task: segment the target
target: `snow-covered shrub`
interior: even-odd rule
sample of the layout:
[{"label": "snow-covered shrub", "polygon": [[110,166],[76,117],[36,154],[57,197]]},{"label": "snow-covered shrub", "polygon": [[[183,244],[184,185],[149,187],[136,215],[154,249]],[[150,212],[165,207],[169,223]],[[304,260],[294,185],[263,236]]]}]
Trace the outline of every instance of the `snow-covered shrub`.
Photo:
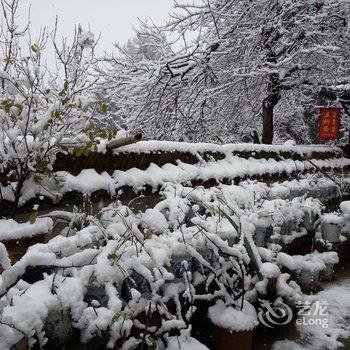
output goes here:
[{"label": "snow-covered shrub", "polygon": [[[71,229],[43,244],[32,245],[20,261],[6,267],[2,274],[0,287],[2,322],[1,330],[9,342],[14,341],[23,334],[34,342],[34,337],[43,345],[46,341],[43,331],[47,314],[62,307],[70,311],[73,321],[73,326],[81,330],[82,341],[86,341],[105,332],[109,333],[109,347],[121,343],[141,344],[147,341],[157,343],[190,327],[191,317],[196,310],[196,302],[200,300],[215,301],[220,300],[240,310],[244,300],[244,291],[249,282],[245,266],[250,261],[241,243],[231,247],[210,228],[204,229],[194,225],[180,224],[176,226],[157,209],[149,209],[143,213],[135,214],[127,207],[115,204],[103,209],[97,216],[78,214],[65,215]],[[34,267],[44,265],[56,270],[32,285],[17,282],[29,266]],[[36,302],[41,304],[25,323],[26,314],[18,311],[25,306],[35,308]],[[54,212],[52,216],[64,218],[63,212]],[[6,326],[14,323],[20,331]],[[35,293],[40,293],[40,300],[34,298]]]},{"label": "snow-covered shrub", "polygon": [[[33,343],[36,339],[43,345],[46,341],[45,329],[48,316],[61,309],[71,313],[72,326],[80,330],[81,340],[85,342],[97,336],[104,336],[109,347],[118,346],[126,349],[144,344],[160,348],[178,336],[182,339],[189,334],[197,312],[201,307],[211,311],[214,323],[218,323],[215,315],[222,310],[225,315],[246,316],[250,326],[256,325],[251,305],[259,308],[259,300],[282,301],[294,305],[303,298],[296,272],[316,267],[324,268],[326,263],[338,261],[333,253],[321,255],[315,252],[305,256],[292,256],[282,252],[280,227],[285,218],[296,221],[302,227],[305,211],[320,211],[320,203],[314,199],[304,198],[290,200],[266,199],[269,191],[264,184],[246,182],[241,186],[221,185],[211,188],[185,186],[169,183],[164,186],[158,203],[152,208],[136,213],[127,206],[116,201],[93,216],[87,205],[84,211],[67,212],[55,211],[46,215],[67,223],[60,235],[45,243],[31,246],[21,260],[11,263],[7,258],[5,247],[1,246],[1,253],[6,258],[2,262],[4,271],[0,276],[0,312],[2,316],[0,330],[5,346],[10,346],[24,335]],[[273,234],[262,247],[257,247],[254,238],[257,221],[263,219],[274,227]],[[21,280],[27,269],[41,266],[53,270],[41,280],[30,284]],[[293,232],[284,235],[291,238],[298,236]],[[230,329],[240,329],[232,324]],[[30,309],[38,310],[29,314]]]},{"label": "snow-covered shrub", "polygon": [[[91,35],[86,33],[79,27],[70,46],[64,41],[59,45],[56,39],[43,31],[40,37],[34,42],[29,32],[29,26],[21,30],[16,22],[17,18],[18,0],[2,1],[0,18],[8,18],[0,23],[3,29],[0,34],[0,49],[5,56],[0,67],[0,148],[1,198],[13,201],[14,211],[20,203],[21,196],[31,197],[27,192],[33,192],[36,185],[47,186],[47,176],[52,176],[52,167],[56,154],[73,148],[80,149],[89,149],[93,142],[86,136],[87,132],[86,128],[97,106],[102,107],[90,91],[96,79],[90,75],[94,54],[95,43]],[[45,46],[50,39],[54,40],[55,55],[53,55],[57,61],[57,71],[50,70],[44,62],[46,55]]]}]

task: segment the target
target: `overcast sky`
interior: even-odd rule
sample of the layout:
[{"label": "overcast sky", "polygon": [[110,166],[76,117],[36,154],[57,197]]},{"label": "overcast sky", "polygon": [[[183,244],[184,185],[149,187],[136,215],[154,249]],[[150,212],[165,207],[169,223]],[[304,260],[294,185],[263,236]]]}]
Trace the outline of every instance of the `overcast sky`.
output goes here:
[{"label": "overcast sky", "polygon": [[150,17],[157,23],[164,23],[172,9],[173,5],[173,0],[22,0],[21,7],[23,12],[31,3],[32,32],[36,33],[40,27],[45,26],[52,27],[55,21],[56,15],[59,17],[59,25],[61,32],[68,36],[74,31],[74,25],[79,23],[85,26],[90,25],[92,31],[96,34],[101,33],[100,50],[110,51],[114,42],[124,43],[133,35],[132,26],[137,26],[138,22],[138,18],[143,19]]}]

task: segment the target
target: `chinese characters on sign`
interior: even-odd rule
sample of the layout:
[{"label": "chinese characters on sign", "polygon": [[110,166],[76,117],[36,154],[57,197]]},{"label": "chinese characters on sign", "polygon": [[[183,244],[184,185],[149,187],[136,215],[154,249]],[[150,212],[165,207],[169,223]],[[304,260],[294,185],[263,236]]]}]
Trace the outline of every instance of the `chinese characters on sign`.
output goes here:
[{"label": "chinese characters on sign", "polygon": [[335,140],[339,139],[340,119],[341,109],[339,108],[323,108],[321,114],[321,120],[320,131],[319,136],[320,140]]}]

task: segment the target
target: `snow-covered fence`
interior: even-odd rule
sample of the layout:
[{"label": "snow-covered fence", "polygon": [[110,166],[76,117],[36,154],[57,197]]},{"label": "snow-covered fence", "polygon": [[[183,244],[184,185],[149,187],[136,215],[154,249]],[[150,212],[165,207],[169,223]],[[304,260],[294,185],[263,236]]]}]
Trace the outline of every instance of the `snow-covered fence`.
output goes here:
[{"label": "snow-covered fence", "polygon": [[57,158],[53,166],[55,171],[67,171],[73,174],[77,174],[84,169],[93,168],[98,171],[112,171],[117,169],[125,171],[135,167],[142,170],[146,169],[153,163],[159,166],[167,164],[176,164],[180,161],[189,164],[195,164],[212,160],[216,161],[224,159],[231,156],[246,159],[252,158],[259,159],[272,159],[276,161],[287,159],[298,161],[317,159],[321,160],[333,158],[341,158],[342,154],[340,149],[335,147],[313,146],[260,145],[252,144],[232,144],[222,145],[199,143],[171,142],[158,141],[142,141],[132,145],[126,145],[113,150],[108,149],[105,145],[100,147],[98,152],[91,152],[90,154],[77,156],[70,154],[58,154]]},{"label": "snow-covered fence", "polygon": [[[155,192],[168,182],[197,185],[212,186],[218,183],[238,183],[246,179],[256,179],[270,183],[287,180],[291,177],[297,177],[301,174],[329,172],[330,171],[347,172],[350,166],[350,161],[342,155],[340,149],[320,146],[276,146],[241,144],[224,145],[206,144],[197,144],[151,141],[142,141],[135,144],[121,147],[113,151],[107,150],[105,143],[99,148],[99,152],[91,152],[87,155],[59,154],[53,166],[54,172],[53,176],[41,179],[40,184],[31,178],[24,182],[19,202],[19,206],[38,204],[52,201],[56,203],[72,194],[78,194],[78,202],[82,200],[82,195],[90,195],[103,193],[113,197],[121,190],[133,193],[148,190]],[[10,204],[14,199],[11,185],[1,186],[0,207],[5,216],[9,212]]]}]

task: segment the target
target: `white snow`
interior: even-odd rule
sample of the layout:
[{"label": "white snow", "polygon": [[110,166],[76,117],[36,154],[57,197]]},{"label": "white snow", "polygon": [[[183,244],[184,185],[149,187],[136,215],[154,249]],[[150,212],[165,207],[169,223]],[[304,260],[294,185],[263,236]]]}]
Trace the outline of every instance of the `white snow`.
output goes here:
[{"label": "white snow", "polygon": [[101,190],[105,190],[112,193],[114,188],[114,182],[112,178],[106,172],[99,174],[93,169],[83,169],[79,175],[75,176],[65,172],[58,172],[57,174],[59,178],[61,178],[64,184],[62,190],[61,189],[62,194],[69,192],[75,191],[79,192],[83,194],[90,194],[96,191]]},{"label": "white snow", "polygon": [[[87,341],[102,331],[110,331],[109,346],[113,347],[123,334],[128,336],[135,325],[143,327],[137,315],[150,309],[166,316],[161,323],[159,333],[175,330],[181,334],[177,337],[165,336],[170,350],[177,348],[179,340],[182,348],[207,349],[189,336],[190,328],[182,317],[180,297],[191,303],[197,300],[212,301],[216,304],[208,309],[210,321],[218,326],[237,332],[255,329],[258,323],[256,312],[252,304],[257,301],[258,296],[265,294],[269,279],[276,279],[276,296],[293,304],[304,297],[293,272],[306,271],[321,271],[329,264],[338,264],[338,255],[333,251],[291,256],[281,251],[281,245],[305,234],[304,221],[306,213],[311,217],[322,213],[323,207],[319,199],[306,196],[321,184],[331,186],[330,181],[319,174],[303,175],[298,179],[270,185],[258,180],[246,180],[236,184],[218,184],[209,188],[202,186],[193,187],[189,181],[230,178],[249,175],[287,173],[308,169],[309,163],[300,161],[265,159],[243,159],[234,154],[235,150],[249,148],[263,151],[266,146],[236,145],[221,146],[196,145],[192,152],[198,153],[216,149],[227,156],[219,161],[200,161],[196,164],[165,164],[162,168],[153,163],[145,170],[135,168],[124,171],[116,170],[112,176],[88,168],[76,176],[62,172],[58,174],[63,186],[54,192],[60,196],[71,191],[89,194],[102,189],[113,194],[118,187],[128,185],[139,191],[149,184],[153,190],[161,188],[156,206],[136,213],[117,200],[94,215],[74,209],[72,213],[59,210],[38,218],[34,224],[18,223],[13,220],[0,220],[0,240],[16,239],[49,232],[53,226],[53,220],[62,220],[70,223],[61,233],[46,243],[31,246],[22,258],[12,265],[4,245],[0,245],[0,263],[3,269],[0,278],[0,310],[9,322],[16,324],[33,341],[34,332],[40,333],[39,344],[45,344],[45,336],[42,330],[47,314],[60,308],[71,311],[74,326],[80,330],[82,341]],[[29,267],[33,268],[44,266],[55,270],[38,282],[29,284],[20,279]],[[20,335],[13,329],[0,325],[0,334],[6,336],[6,342],[1,340],[0,344],[11,347]],[[152,147],[162,147],[176,150],[187,145],[153,144],[148,143],[124,148],[129,149],[154,152]],[[246,295],[238,300],[231,292],[243,272]],[[273,240],[258,242],[262,247],[256,247],[255,232],[273,229]],[[39,193],[33,182],[27,181],[22,199],[22,203]],[[348,160],[333,158],[316,163],[322,167],[337,167],[345,165]],[[102,299],[86,301],[85,297],[97,290]],[[338,214],[324,214],[324,218],[333,222],[341,219]],[[122,347],[136,346],[139,340],[132,337]],[[271,152],[278,153],[294,146],[271,147]],[[315,148],[294,148],[311,156]],[[195,308],[186,311],[185,319],[190,321]],[[174,312],[166,307],[170,301],[177,307]],[[258,272],[244,267],[253,262]],[[27,315],[31,308],[37,308],[37,312]],[[289,273],[280,273],[286,267]],[[129,297],[124,297],[126,287]],[[41,300],[33,297],[35,292]]]},{"label": "white snow", "polygon": [[253,306],[247,301],[244,302],[244,305],[242,310],[237,309],[231,306],[227,306],[222,300],[218,300],[215,305],[208,309],[208,314],[209,318],[215,325],[231,331],[235,331],[238,332],[243,331],[252,330],[258,325],[257,316],[256,312]]},{"label": "white snow", "polygon": [[340,208],[343,214],[350,214],[350,201],[344,201],[340,203]]},{"label": "white snow", "polygon": [[260,268],[260,272],[262,275],[264,277],[269,279],[270,278],[276,278],[280,276],[281,272],[277,265],[272,263],[266,262],[265,264],[264,262]]},{"label": "white snow", "polygon": [[343,218],[336,213],[329,213],[322,215],[321,219],[322,221],[322,222],[335,225],[342,225],[343,223]]},{"label": "white snow", "polygon": [[310,155],[314,152],[341,152],[339,148],[319,145],[308,146],[310,145],[274,145],[252,144],[228,144],[222,145],[207,143],[189,143],[183,142],[161,141],[152,141],[141,141],[135,144],[124,146],[116,150],[115,153],[133,152],[140,153],[146,153],[162,151],[177,152],[190,152],[194,154],[198,152],[202,153],[207,152],[216,152],[231,153],[239,151],[257,152],[264,151],[273,153],[288,152],[294,152],[301,155],[303,154]]},{"label": "white snow", "polygon": [[32,224],[28,222],[23,223],[19,223],[12,219],[4,219],[0,220],[0,241],[4,241],[18,239],[26,238],[38,235],[45,234],[51,231],[53,227],[53,222],[51,218],[37,218],[35,222]]},{"label": "white snow", "polygon": [[[306,324],[296,325],[300,335],[297,340],[284,340],[278,341],[273,345],[273,350],[299,350],[303,349],[307,350],[324,349],[332,350],[344,348],[343,340],[346,339],[346,345],[350,336],[350,322],[349,318],[350,312],[350,279],[346,278],[338,282],[333,282],[324,287],[324,290],[314,295],[306,296],[306,301],[313,305],[310,310],[310,316],[306,316]],[[309,324],[308,320],[316,317],[327,321],[327,328],[320,325]],[[316,308],[320,301],[327,307],[325,311],[326,315],[322,316],[318,315]],[[316,316],[312,315],[316,312]]]}]

